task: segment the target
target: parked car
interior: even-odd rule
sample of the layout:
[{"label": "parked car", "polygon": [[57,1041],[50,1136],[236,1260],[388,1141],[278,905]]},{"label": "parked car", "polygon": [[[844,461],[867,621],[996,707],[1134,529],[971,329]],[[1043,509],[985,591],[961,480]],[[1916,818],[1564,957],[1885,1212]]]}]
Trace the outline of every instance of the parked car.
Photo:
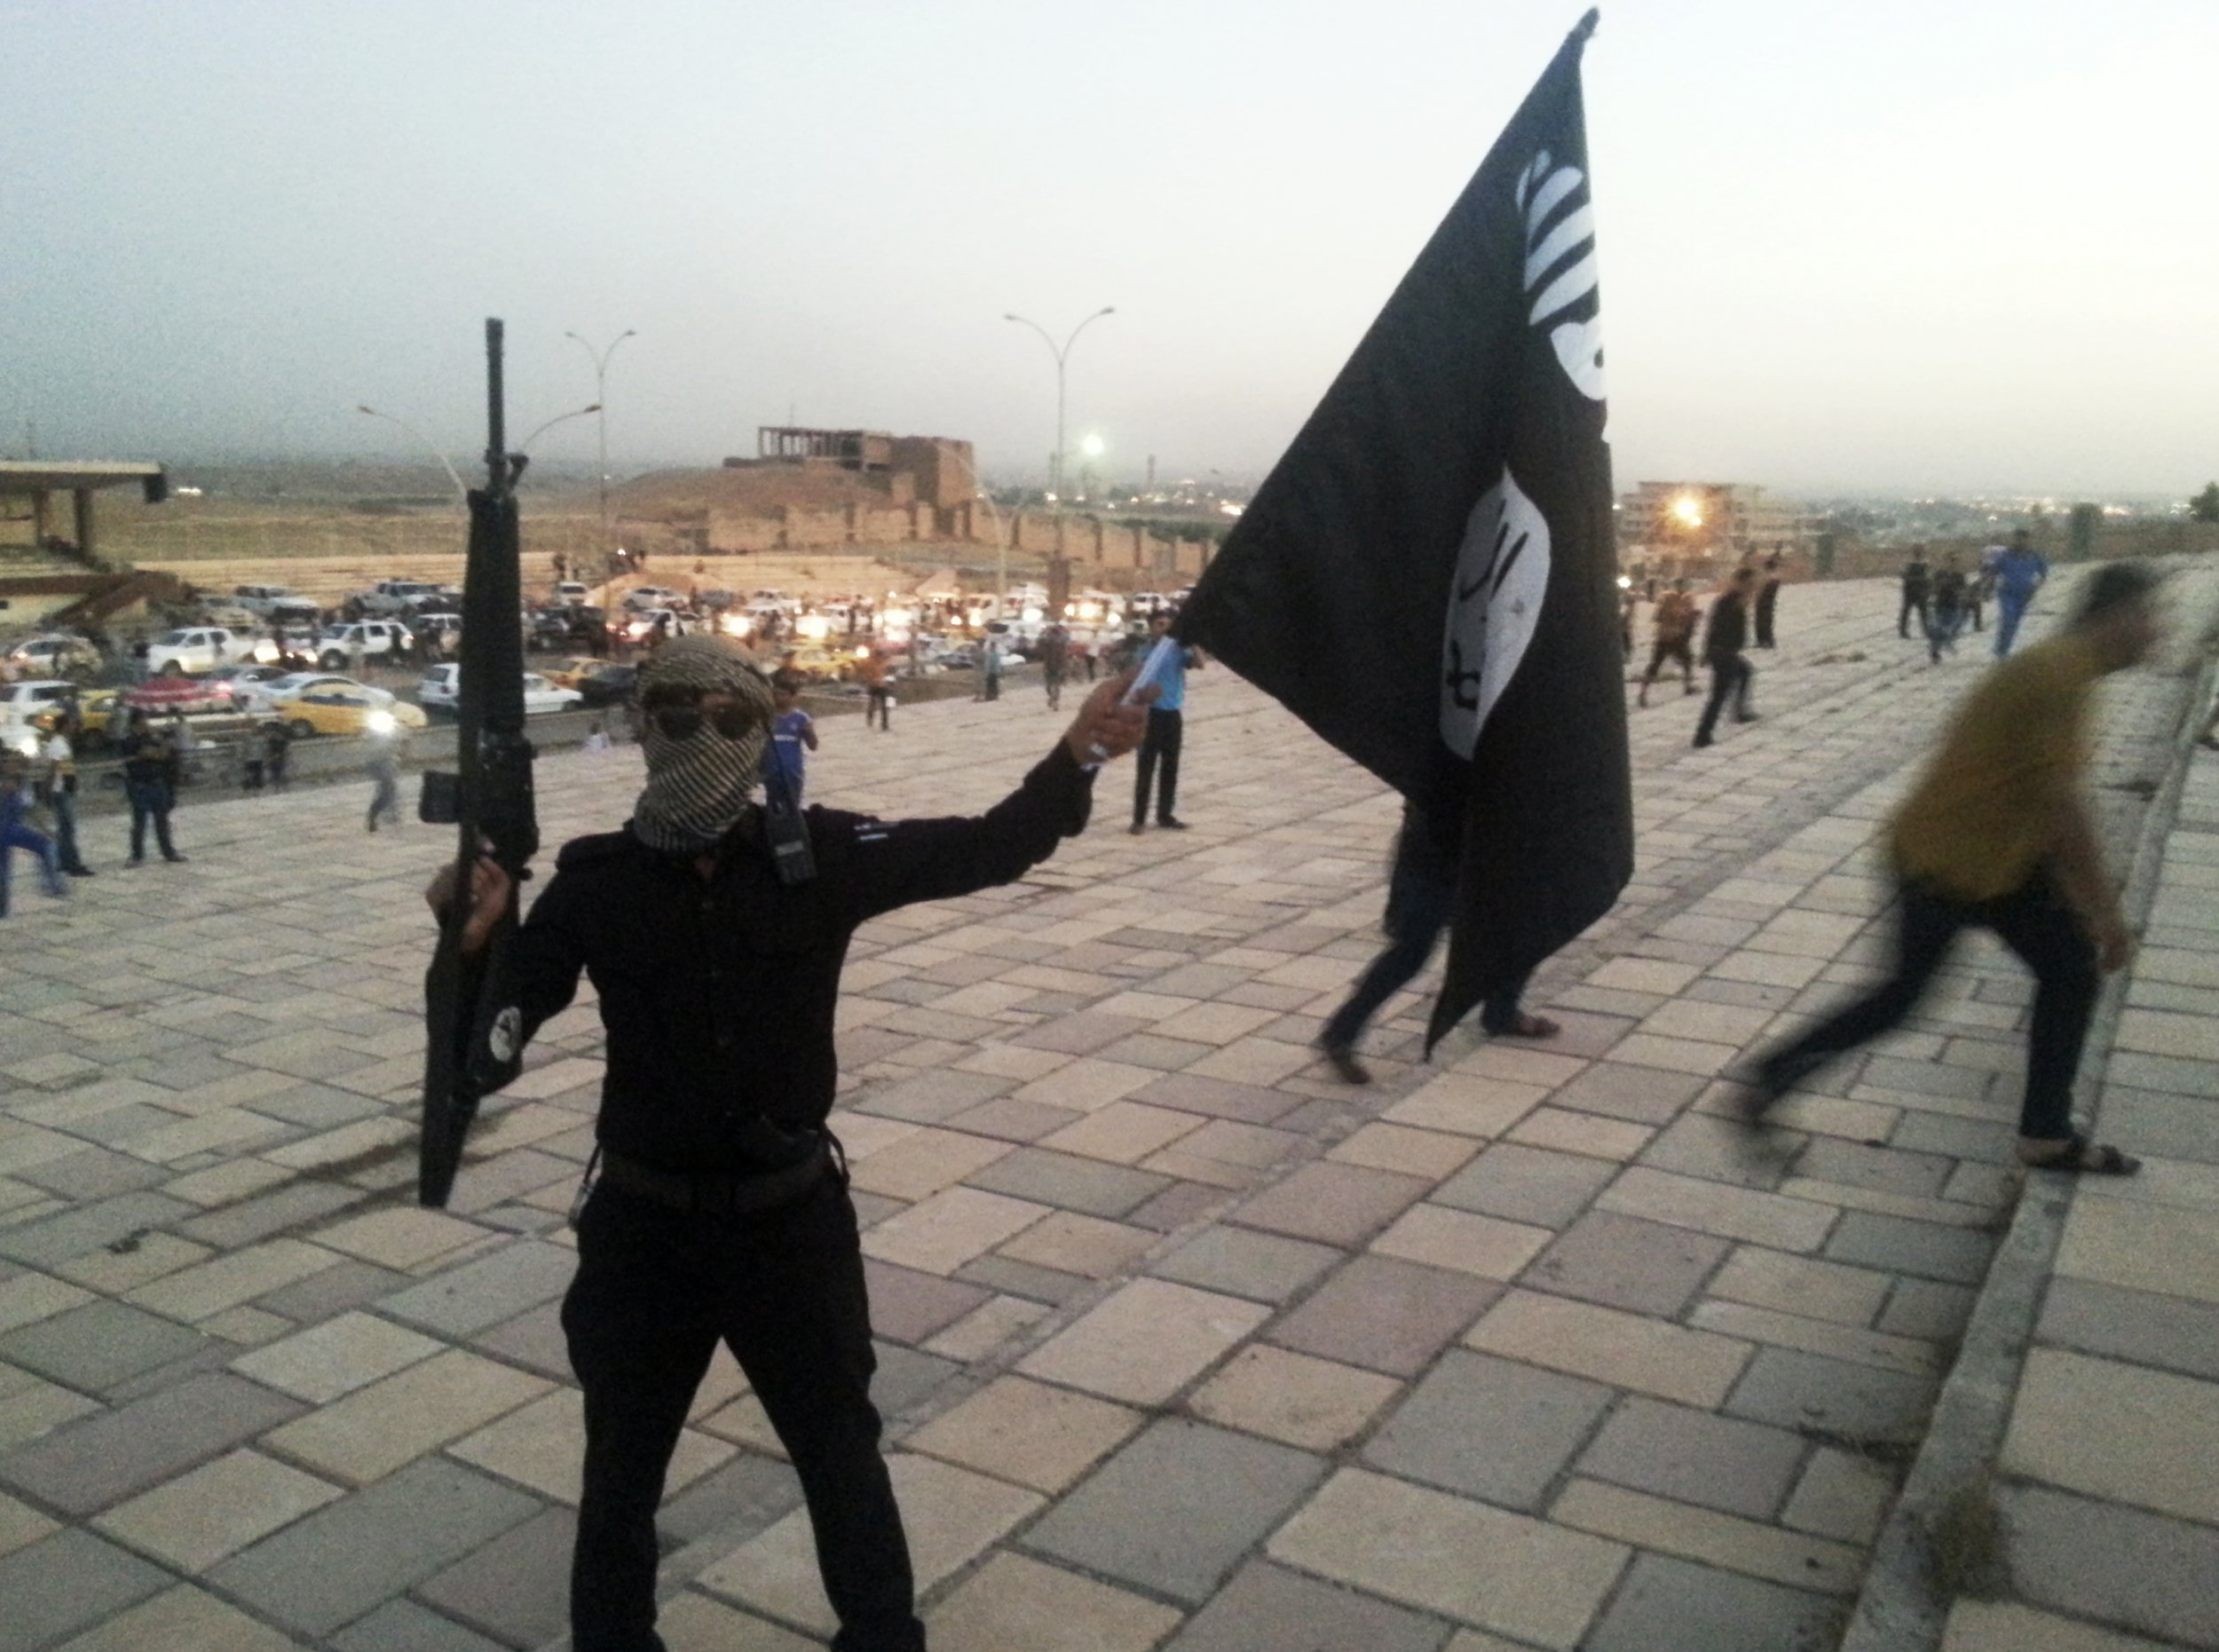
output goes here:
[{"label": "parked car", "polygon": [[400,729],[421,730],[429,724],[425,713],[414,705],[390,700],[382,704],[367,687],[335,679],[278,702],[274,712],[293,736],[303,739],[319,735],[387,734]]},{"label": "parked car", "polygon": [[[102,689],[89,692],[77,700],[78,731],[74,743],[76,755],[84,755],[105,750],[113,731],[120,734],[119,720],[122,711],[122,690]],[[34,714],[34,724],[43,732],[51,731],[60,723],[65,702],[54,702],[45,710]]]},{"label": "parked car", "polygon": [[[423,708],[453,714],[458,706],[461,667],[456,664],[441,664],[428,668],[418,683],[417,701]],[[527,715],[566,710],[580,705],[582,697],[577,689],[556,686],[538,673],[525,673],[524,678],[524,709]]]},{"label": "parked car", "polygon": [[122,691],[121,704],[128,710],[145,710],[156,718],[180,713],[187,715],[212,714],[233,715],[242,708],[232,682],[164,673],[149,678],[146,683]]},{"label": "parked car", "polygon": [[310,671],[290,673],[264,684],[264,691],[271,700],[282,702],[326,686],[340,686],[359,690],[370,696],[375,703],[390,706],[398,699],[391,692],[363,684],[351,677],[334,673]]},{"label": "parked car", "polygon": [[65,634],[56,633],[32,636],[12,646],[4,658],[20,672],[43,679],[70,678],[97,673],[102,662],[98,650],[86,639]]},{"label": "parked car", "polygon": [[293,594],[287,586],[271,584],[242,584],[235,588],[231,599],[233,605],[262,617],[269,617],[274,604],[291,597]]},{"label": "parked car", "polygon": [[541,674],[547,681],[557,687],[578,688],[585,676],[609,663],[602,658],[588,654],[573,654],[543,669]]},{"label": "parked car", "polygon": [[599,708],[624,703],[632,698],[636,684],[637,670],[634,666],[610,662],[596,662],[594,668],[578,676],[573,685],[581,697],[580,705],[587,708]]},{"label": "parked car", "polygon": [[376,615],[399,615],[408,612],[420,598],[438,595],[439,587],[428,581],[395,579],[379,581],[370,590],[358,594],[353,599],[362,613]]},{"label": "parked car", "polygon": [[682,600],[678,592],[667,588],[650,586],[641,586],[628,591],[623,597],[622,607],[634,612],[660,608],[675,608],[680,605]]},{"label": "parked car", "polygon": [[328,670],[336,670],[352,662],[358,646],[364,659],[375,660],[405,656],[414,644],[407,627],[398,620],[367,620],[339,626],[325,632],[317,645],[317,660]]},{"label": "parked car", "polygon": [[581,582],[573,581],[564,581],[557,583],[554,589],[554,598],[557,605],[573,606],[584,604],[589,593],[588,586]]},{"label": "parked car", "polygon": [[40,726],[37,718],[58,710],[80,693],[77,685],[66,680],[44,679],[0,684],[0,744],[20,751],[35,750]]},{"label": "parked car", "polygon": [[699,621],[684,612],[667,607],[657,606],[635,612],[625,626],[625,634],[634,640],[643,642],[653,636],[659,624],[664,627],[664,635],[668,637],[684,636],[699,628]]},{"label": "parked car", "polygon": [[146,668],[151,673],[196,674],[209,672],[220,665],[248,661],[255,656],[257,639],[249,634],[213,626],[173,629],[163,634],[150,644]]}]

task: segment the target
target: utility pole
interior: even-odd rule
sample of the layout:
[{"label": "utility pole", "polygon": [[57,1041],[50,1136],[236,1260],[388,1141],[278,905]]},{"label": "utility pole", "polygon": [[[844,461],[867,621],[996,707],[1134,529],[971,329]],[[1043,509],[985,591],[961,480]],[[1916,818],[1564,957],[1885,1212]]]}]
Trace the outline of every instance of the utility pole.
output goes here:
[{"label": "utility pole", "polygon": [[580,343],[595,366],[596,390],[595,400],[598,415],[598,495],[602,551],[604,558],[612,551],[609,498],[609,469],[605,408],[606,404],[605,382],[609,362],[618,347],[627,339],[636,336],[636,329],[627,329],[599,352],[576,331],[566,332],[565,336]]}]

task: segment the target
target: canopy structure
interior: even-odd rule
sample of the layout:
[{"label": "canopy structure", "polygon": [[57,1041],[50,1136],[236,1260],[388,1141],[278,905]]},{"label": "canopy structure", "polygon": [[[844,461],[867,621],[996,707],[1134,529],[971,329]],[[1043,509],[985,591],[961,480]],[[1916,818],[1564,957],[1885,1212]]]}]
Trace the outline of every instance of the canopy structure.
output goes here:
[{"label": "canopy structure", "polygon": [[74,547],[79,557],[98,565],[93,495],[101,489],[136,482],[151,502],[167,497],[167,474],[160,463],[139,462],[53,462],[41,461],[0,461],[0,499],[28,496],[31,501],[35,543],[43,547],[52,538],[51,496],[63,492],[71,494],[74,504]]}]

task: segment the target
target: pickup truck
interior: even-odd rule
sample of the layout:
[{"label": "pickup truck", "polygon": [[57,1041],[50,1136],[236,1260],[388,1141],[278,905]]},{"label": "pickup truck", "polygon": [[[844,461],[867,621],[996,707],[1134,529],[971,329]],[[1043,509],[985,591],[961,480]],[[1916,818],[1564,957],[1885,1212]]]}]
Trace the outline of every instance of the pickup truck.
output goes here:
[{"label": "pickup truck", "polygon": [[336,627],[323,632],[317,644],[317,660],[328,671],[338,671],[351,663],[358,645],[365,660],[406,655],[414,642],[407,626],[396,620],[367,620]]},{"label": "pickup truck", "polygon": [[438,595],[440,588],[430,582],[406,580],[388,580],[378,582],[371,590],[359,594],[355,599],[362,612],[379,614],[401,614],[409,612],[420,599]]},{"label": "pickup truck", "polygon": [[250,661],[254,658],[258,639],[254,635],[221,627],[209,626],[175,629],[163,634],[151,644],[146,662],[148,672],[192,675],[212,670],[217,666]]},{"label": "pickup truck", "polygon": [[232,605],[244,609],[259,617],[266,619],[272,616],[273,605],[279,602],[294,597],[288,587],[271,584],[242,584],[235,588],[230,601]]}]

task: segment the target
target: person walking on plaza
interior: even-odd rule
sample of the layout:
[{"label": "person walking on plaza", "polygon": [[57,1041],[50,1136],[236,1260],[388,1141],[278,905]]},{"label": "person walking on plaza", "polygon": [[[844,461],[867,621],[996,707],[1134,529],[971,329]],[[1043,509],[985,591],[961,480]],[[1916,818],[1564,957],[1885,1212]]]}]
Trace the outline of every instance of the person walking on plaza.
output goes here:
[{"label": "person walking on plaza", "polygon": [[398,736],[374,737],[367,771],[375,786],[367,816],[367,830],[375,834],[379,829],[381,817],[398,826],[401,821]]},{"label": "person walking on plaza", "polygon": [[2005,548],[1999,545],[1985,548],[1966,582],[1966,619],[1968,628],[1976,632],[1984,630],[1984,607],[1994,588],[1994,565]]},{"label": "person walking on plaza", "polygon": [[28,763],[22,755],[11,750],[0,756],[0,918],[9,911],[11,864],[15,850],[20,849],[32,855],[39,866],[46,894],[58,899],[67,896],[68,889],[54,839],[32,826],[28,817],[34,799]]},{"label": "person walking on plaza", "polygon": [[1713,745],[1716,724],[1729,695],[1733,699],[1735,722],[1755,721],[1757,715],[1750,707],[1754,668],[1744,657],[1749,605],[1755,576],[1753,569],[1737,569],[1725,590],[1712,605],[1704,638],[1703,658],[1711,673],[1711,689],[1692,741],[1700,749]]},{"label": "person walking on plaza", "polygon": [[1047,705],[1052,713],[1060,709],[1061,693],[1068,675],[1070,634],[1059,620],[1047,626],[1041,636],[1039,654]]},{"label": "person walking on plaza", "polygon": [[76,812],[78,780],[75,760],[75,741],[81,737],[81,725],[74,709],[59,722],[40,747],[39,758],[43,766],[42,791],[54,824],[54,838],[60,869],[67,876],[85,877],[95,875],[92,868],[83,863],[78,842]]},{"label": "person walking on plaza", "polygon": [[772,676],[773,707],[771,741],[765,772],[783,781],[793,806],[799,808],[802,802],[805,778],[805,751],[817,750],[819,742],[811,717],[797,705],[802,679],[793,672],[780,671]]},{"label": "person walking on plaza", "polygon": [[1962,623],[1967,583],[1964,575],[1957,569],[1954,554],[1946,554],[1933,576],[1926,629],[1931,663],[1939,663],[1945,651],[1954,654],[1956,639]]},{"label": "person walking on plaza", "polygon": [[1900,577],[1901,605],[1899,614],[1899,637],[1910,636],[1909,622],[1914,613],[1917,615],[1923,635],[1927,621],[1930,589],[1930,573],[1925,544],[1919,543],[1913,546],[1911,558],[1905,565]]},{"label": "person walking on plaza", "polygon": [[1899,908],[1894,967],[1887,980],[1757,1063],[1743,1102],[1752,1118],[1828,1063],[1898,1027],[1916,1006],[1961,929],[1990,929],[2032,969],[2036,981],[2017,1154],[2022,1164],[2068,1171],[2130,1174],[2138,1164],[2114,1147],[2093,1144],[2072,1125],[2073,1088],[2101,977],[2129,962],[2135,945],[2104,864],[2093,814],[2082,791],[2093,693],[2099,679],[2144,660],[2158,638],[2154,575],[2138,563],[2104,564],[2089,575],[2066,630],[1991,669],[1968,696],[1928,768],[1887,830]]},{"label": "person walking on plaza", "polygon": [[[726,640],[706,636],[673,640],[641,670],[647,782],[624,829],[570,842],[508,950],[523,1040],[572,1002],[582,971],[596,984],[608,1047],[593,1181],[577,1221],[577,1269],[559,1316],[582,1393],[585,1444],[569,1597],[574,1652],[645,1652],[654,1647],[659,1555],[655,1515],[689,1410],[720,1340],[735,1356],[800,1479],[840,1652],[925,1652],[907,1539],[880,1447],[881,1420],[869,1394],[875,1360],[857,1220],[842,1156],[827,1126],[839,1075],[833,1034],[842,961],[854,932],[871,918],[916,902],[952,898],[1014,881],[1086,825],[1096,764],[1132,750],[1145,726],[1142,707],[1119,703],[1130,680],[1102,683],[1017,789],[979,817],[888,821],[818,808],[806,811],[815,874],[799,886],[784,881],[752,794],[770,740],[772,690],[746,654]],[[475,866],[459,946],[465,960],[481,956],[511,897],[509,877],[488,857]],[[441,913],[458,893],[451,867],[426,892]]]},{"label": "person walking on plaza", "polygon": [[280,793],[288,790],[289,747],[293,738],[288,725],[282,721],[273,721],[266,723],[261,732],[264,749],[265,774],[270,789]]},{"label": "person walking on plaza", "polygon": [[[1453,913],[1457,867],[1453,835],[1414,806],[1406,802],[1394,850],[1382,928],[1389,941],[1358,980],[1349,997],[1326,1023],[1317,1046],[1339,1079],[1352,1085],[1368,1085],[1371,1075],[1355,1054],[1355,1046],[1378,1009],[1424,968]],[[1562,1029],[1552,1020],[1528,1014],[1522,1007],[1524,981],[1486,1000],[1481,1008],[1481,1029],[1491,1036],[1540,1039],[1556,1037]]]},{"label": "person walking on plaza", "polygon": [[1756,647],[1765,650],[1776,649],[1776,612],[1781,582],[1780,557],[1775,553],[1765,560],[1758,581],[1753,613]]},{"label": "person walking on plaza", "polygon": [[866,729],[875,726],[881,731],[890,731],[890,710],[895,698],[887,661],[873,649],[858,660],[854,673],[866,689]]},{"label": "person walking on plaza", "polygon": [[132,709],[125,738],[115,747],[122,759],[126,794],[131,815],[130,865],[144,864],[146,831],[151,822],[162,859],[174,864],[187,858],[174,848],[170,818],[175,801],[178,768],[176,754],[169,737],[155,731],[144,709]]},{"label": "person walking on plaza", "polygon": [[2048,576],[2048,564],[2033,548],[2027,529],[2014,530],[2009,545],[1995,564],[1995,588],[1998,623],[1994,647],[1994,656],[2000,660],[2009,657],[2020,623],[2035,594]]},{"label": "person walking on plaza", "polygon": [[[1173,648],[1156,682],[1158,692],[1148,713],[1146,737],[1137,758],[1132,834],[1141,834],[1146,829],[1152,783],[1155,786],[1156,823],[1164,829],[1184,830],[1188,824],[1175,816],[1175,804],[1183,731],[1183,699],[1186,670],[1201,666],[1200,652],[1191,647]],[[1150,619],[1150,638],[1158,643],[1169,636],[1173,615],[1159,611]]]},{"label": "person walking on plaza", "polygon": [[1636,701],[1640,707],[1647,707],[1649,692],[1666,663],[1676,660],[1682,670],[1685,696],[1696,693],[1693,641],[1699,618],[1697,605],[1687,591],[1686,579],[1678,579],[1658,597],[1653,619],[1653,640],[1651,655]]}]

